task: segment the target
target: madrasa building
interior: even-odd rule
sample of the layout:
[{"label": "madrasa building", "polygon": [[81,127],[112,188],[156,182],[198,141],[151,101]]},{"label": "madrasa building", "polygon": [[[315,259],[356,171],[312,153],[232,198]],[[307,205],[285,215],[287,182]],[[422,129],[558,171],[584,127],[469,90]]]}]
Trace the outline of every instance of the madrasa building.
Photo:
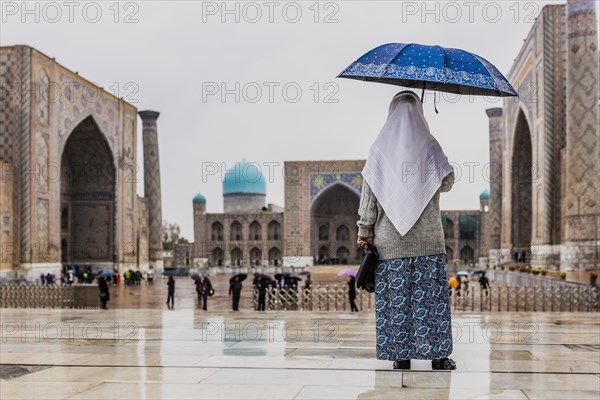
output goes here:
[{"label": "madrasa building", "polygon": [[[174,245],[173,266],[189,266],[222,270],[226,268],[257,268],[300,267],[327,264],[359,264],[362,257],[362,250],[356,245],[358,212],[363,180],[361,173],[365,160],[313,161],[285,161],[284,166],[284,207],[266,203],[266,183],[258,164],[243,160],[225,173],[222,185],[223,191],[223,213],[206,213],[207,198],[199,193],[193,199],[194,243]],[[442,211],[442,222],[446,239],[446,250],[452,263],[460,265],[473,265],[481,255],[481,245],[486,242],[485,236],[487,229],[481,224],[487,222],[489,192],[485,191],[480,195],[481,210]]]},{"label": "madrasa building", "polygon": [[547,5],[541,11],[526,39],[507,77],[520,94],[518,99],[505,99],[503,107],[486,110],[489,117],[491,175],[489,209],[489,262],[496,265],[510,263],[517,252],[526,252],[527,260],[550,269],[571,270],[597,270],[600,263],[600,178],[599,61],[596,2],[592,0],[570,0],[565,4]]},{"label": "madrasa building", "polygon": [[[41,274],[50,272],[59,277],[63,265],[74,265],[92,269],[143,270],[153,267],[161,270],[163,261],[160,174],[157,135],[157,119],[160,113],[153,111],[138,111],[134,106],[104,90],[34,48],[19,45],[0,48],[0,279],[37,279]],[[143,124],[144,197],[137,195],[137,128],[138,114]]]}]

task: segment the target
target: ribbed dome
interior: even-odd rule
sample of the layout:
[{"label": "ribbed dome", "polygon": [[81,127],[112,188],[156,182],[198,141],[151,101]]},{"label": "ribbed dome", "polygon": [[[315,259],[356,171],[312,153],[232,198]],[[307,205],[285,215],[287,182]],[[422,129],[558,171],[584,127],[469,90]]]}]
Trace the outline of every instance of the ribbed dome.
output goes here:
[{"label": "ribbed dome", "polygon": [[198,193],[193,199],[193,203],[206,203],[206,198],[200,193]]},{"label": "ribbed dome", "polygon": [[485,189],[480,195],[480,200],[487,199],[491,198],[490,197],[490,194],[489,189]]},{"label": "ribbed dome", "polygon": [[226,173],[223,182],[223,194],[255,194],[266,195],[266,183],[259,166],[257,164],[249,162],[245,160],[236,163],[233,168],[229,169]]}]

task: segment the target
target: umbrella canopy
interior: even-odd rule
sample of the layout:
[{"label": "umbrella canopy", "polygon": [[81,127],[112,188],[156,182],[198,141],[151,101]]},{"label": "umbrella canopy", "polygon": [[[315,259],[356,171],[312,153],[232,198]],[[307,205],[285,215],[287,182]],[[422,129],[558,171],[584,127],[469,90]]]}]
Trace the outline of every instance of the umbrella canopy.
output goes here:
[{"label": "umbrella canopy", "polygon": [[456,274],[459,275],[464,275],[468,276],[470,274],[466,271],[460,271]]},{"label": "umbrella canopy", "polygon": [[246,279],[247,278],[247,274],[245,273],[240,273],[235,275],[230,278],[230,282],[234,282],[232,281],[237,277],[240,282]]},{"label": "umbrella canopy", "polygon": [[200,278],[200,277],[198,273],[194,273],[191,275],[191,279],[195,280],[199,280]]},{"label": "umbrella canopy", "polygon": [[253,282],[254,285],[258,284],[259,281],[267,281],[269,282],[273,281],[273,278],[268,275],[261,273],[254,273],[254,277]]},{"label": "umbrella canopy", "polygon": [[357,273],[357,272],[351,269],[344,269],[340,271],[339,271],[337,275],[339,276],[346,275],[356,277]]},{"label": "umbrella canopy", "polygon": [[459,49],[417,44],[395,43],[389,43],[375,48],[366,53],[344,70],[338,77],[391,84],[412,88],[423,89],[459,94],[492,96],[499,97],[519,96],[516,91],[498,69],[485,59],[475,54]]},{"label": "umbrella canopy", "polygon": [[96,278],[107,277],[112,277],[116,276],[116,273],[114,271],[110,270],[104,270],[97,274]]},{"label": "umbrella canopy", "polygon": [[292,281],[298,281],[302,280],[302,278],[298,276],[289,276],[285,278]]},{"label": "umbrella canopy", "polygon": [[303,271],[298,274],[300,275],[310,275],[310,272],[308,271]]},{"label": "umbrella canopy", "polygon": [[286,279],[290,276],[290,273],[288,272],[284,272],[286,273],[278,273],[274,275],[275,279],[279,280],[283,278]]}]

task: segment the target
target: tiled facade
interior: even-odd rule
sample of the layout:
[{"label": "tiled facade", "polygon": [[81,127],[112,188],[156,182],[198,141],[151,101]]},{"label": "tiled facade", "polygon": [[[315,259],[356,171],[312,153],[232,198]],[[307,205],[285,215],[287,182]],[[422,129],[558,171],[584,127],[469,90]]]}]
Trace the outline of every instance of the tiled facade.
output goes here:
[{"label": "tiled facade", "polygon": [[206,203],[194,203],[194,265],[202,267],[214,267],[229,266],[246,267],[253,266],[274,267],[282,265],[284,245],[283,228],[284,213],[271,205],[263,210],[222,213],[206,213]]},{"label": "tiled facade", "polygon": [[508,76],[511,83],[519,89],[520,99],[505,99],[503,111],[487,110],[490,121],[490,158],[492,166],[501,165],[500,171],[496,170],[491,181],[490,261],[496,263],[511,262],[513,252],[526,251],[528,260],[550,268],[560,269],[596,267],[600,256],[600,130],[598,103],[598,47],[595,3],[588,0],[569,0],[567,5],[550,5],[543,8],[527,38]]},{"label": "tiled facade", "polygon": [[[59,271],[62,261],[81,265],[134,267],[147,265],[147,250],[138,250],[144,243],[142,226],[147,225],[147,211],[140,207],[136,192],[137,150],[136,130],[137,112],[135,107],[115,97],[31,47],[25,46],[0,47],[0,83],[2,90],[0,101],[0,160],[2,167],[1,245],[2,259],[0,276],[35,278],[42,272]],[[112,182],[95,197],[91,186],[101,184],[108,176]],[[85,238],[74,232],[85,223],[100,230],[86,229],[89,234]],[[64,258],[65,240],[69,240],[69,259]],[[85,256],[77,253],[77,245],[86,248]],[[106,152],[104,159],[94,161],[90,158]],[[90,159],[85,160],[80,152],[88,150]],[[84,161],[85,165],[76,165],[77,158]],[[109,160],[108,169],[103,163]]]}]

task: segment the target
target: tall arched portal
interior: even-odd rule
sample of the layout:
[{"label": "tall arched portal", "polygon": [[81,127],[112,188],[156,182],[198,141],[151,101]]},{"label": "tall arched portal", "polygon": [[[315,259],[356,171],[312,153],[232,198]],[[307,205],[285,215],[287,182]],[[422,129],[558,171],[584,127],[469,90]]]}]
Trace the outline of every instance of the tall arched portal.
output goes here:
[{"label": "tall arched portal", "polygon": [[71,133],[64,147],[61,158],[61,234],[62,262],[73,264],[96,264],[115,261],[114,231],[115,219],[115,194],[116,178],[114,162],[108,142],[92,118],[88,117],[79,124]]},{"label": "tall arched portal", "polygon": [[532,178],[533,170],[531,133],[528,123],[522,111],[518,116],[513,144],[512,167],[511,175],[512,183],[511,193],[512,195],[512,241],[513,251],[530,251],[532,236]]},{"label": "tall arched portal", "polygon": [[[358,229],[356,223],[358,219],[358,209],[360,201],[359,194],[345,185],[341,184],[333,184],[316,198],[311,209],[311,243],[312,255],[317,258],[317,263],[340,263],[339,256],[337,249],[344,248],[344,263],[360,263],[358,253],[346,250],[356,247],[356,237]],[[325,255],[323,248],[329,249]]]}]

